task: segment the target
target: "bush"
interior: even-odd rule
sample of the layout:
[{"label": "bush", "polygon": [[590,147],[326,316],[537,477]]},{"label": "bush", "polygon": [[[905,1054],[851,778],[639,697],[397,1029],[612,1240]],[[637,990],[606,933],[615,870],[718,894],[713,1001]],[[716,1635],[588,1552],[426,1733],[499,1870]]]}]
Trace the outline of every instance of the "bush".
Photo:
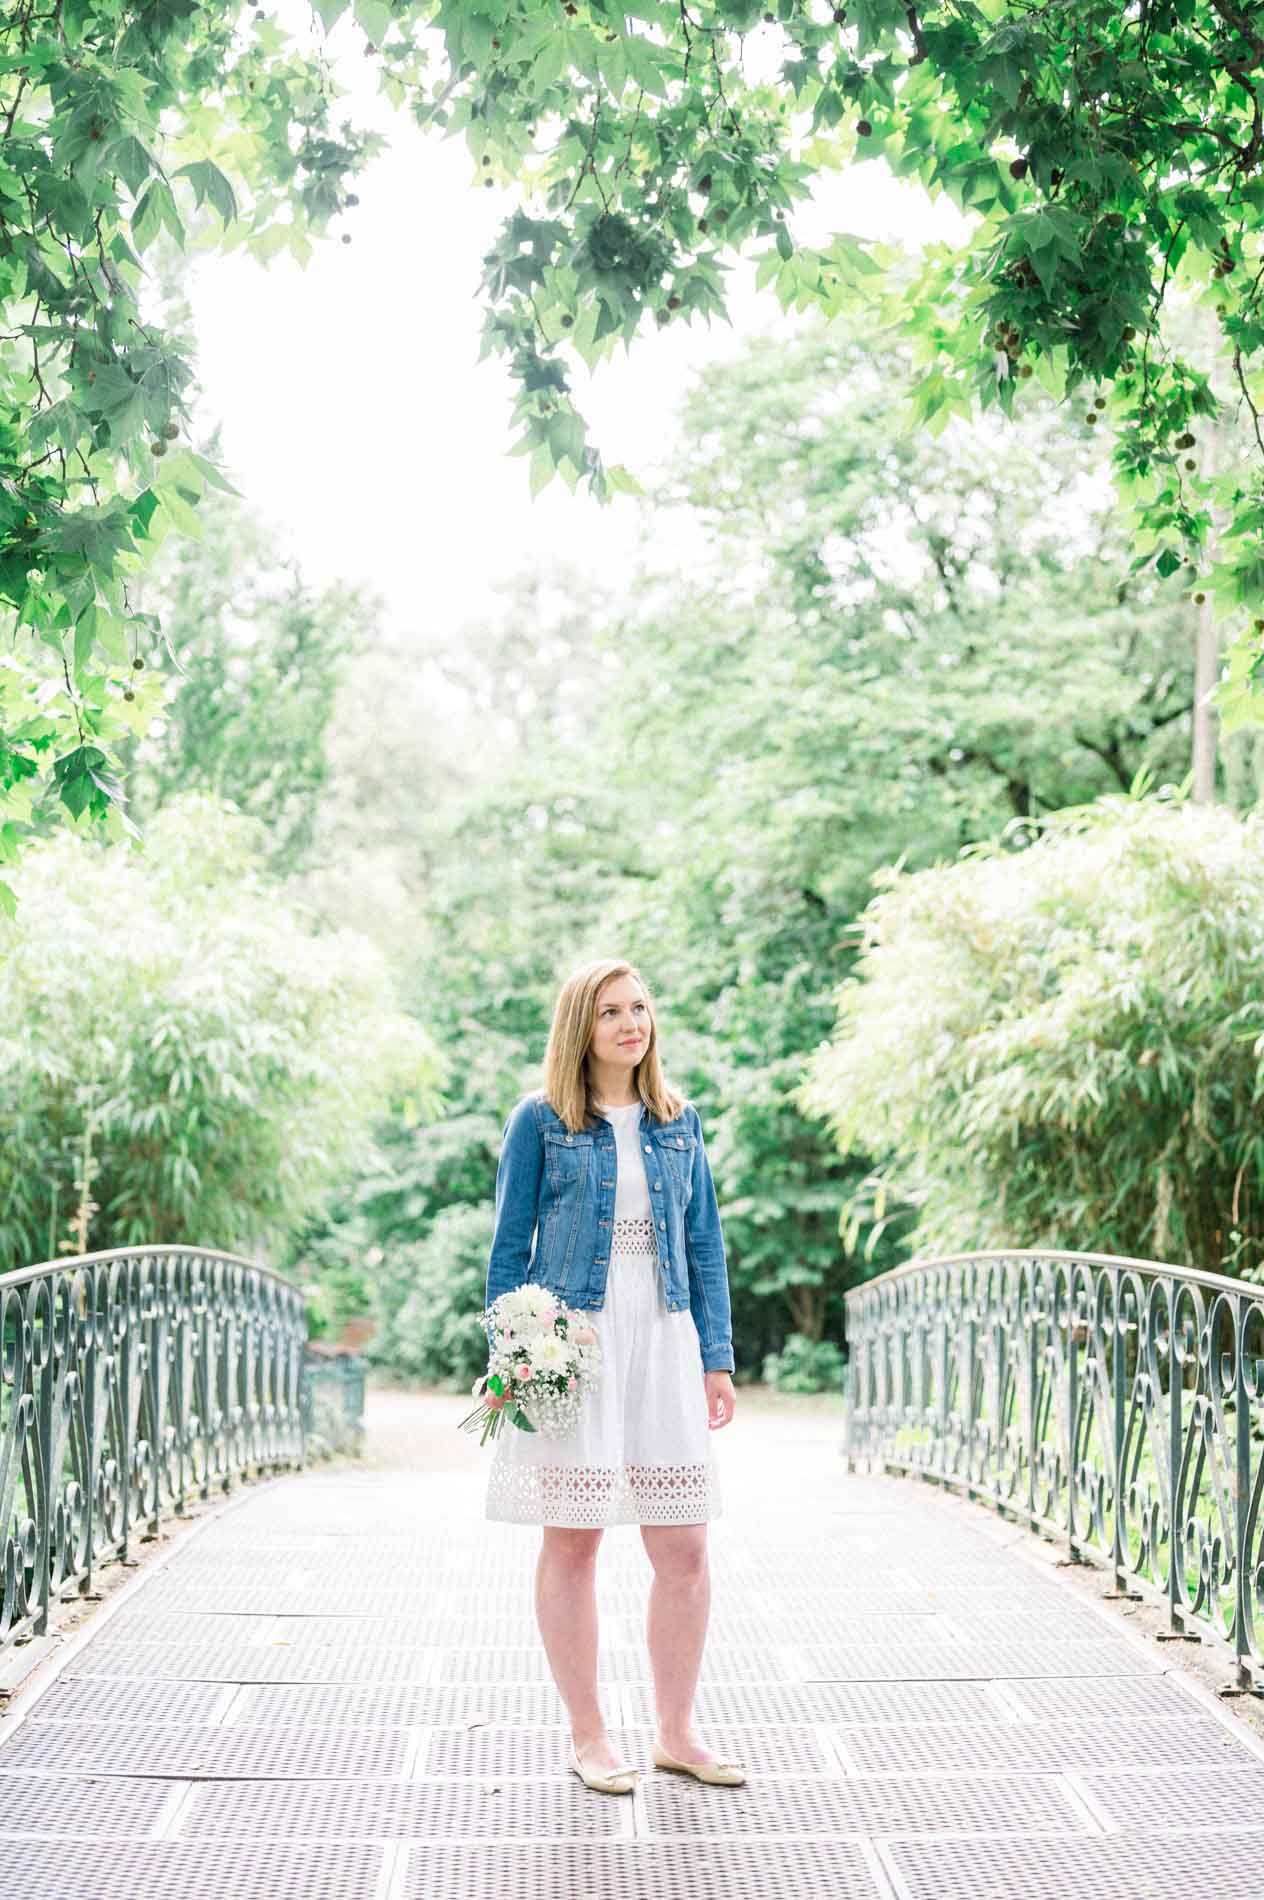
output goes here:
[{"label": "bush", "polygon": [[811,1340],[799,1332],[791,1332],[786,1338],[780,1351],[766,1354],[763,1364],[763,1382],[782,1392],[813,1393],[843,1389],[846,1363],[843,1350],[832,1340]]},{"label": "bush", "polygon": [[391,1265],[391,1279],[399,1280],[401,1263],[411,1265],[411,1289],[380,1348],[375,1341],[374,1355],[423,1382],[452,1390],[465,1390],[487,1366],[487,1337],[475,1317],[484,1304],[487,1264],[494,1231],[494,1209],[490,1201],[483,1206],[457,1205],[440,1211],[424,1239],[405,1249]]},{"label": "bush", "polygon": [[887,887],[864,912],[864,948],[855,976],[840,988],[838,1037],[812,1056],[799,1099],[829,1121],[838,1141],[884,1155],[887,1183],[920,1209],[916,1238],[920,1253],[1013,1247],[1047,1247],[1168,1259],[1201,1268],[1254,1273],[1264,1245],[1264,1136],[1259,1135],[1264,1040],[1264,821],[1160,797],[1118,797],[1048,818],[1025,850],[990,845],[947,867],[881,875]]},{"label": "bush", "polygon": [[[430,1040],[395,1005],[389,973],[375,948],[351,930],[317,934],[261,869],[262,827],[208,796],[192,796],[167,807],[151,821],[142,851],[65,834],[29,852],[16,875],[19,915],[0,942],[0,1266],[17,1267],[62,1253],[152,1242],[180,1242],[234,1251],[278,1246],[365,1153],[376,1119],[429,1096],[436,1061]],[[86,1159],[90,1170],[90,1198],[75,1222]]]}]

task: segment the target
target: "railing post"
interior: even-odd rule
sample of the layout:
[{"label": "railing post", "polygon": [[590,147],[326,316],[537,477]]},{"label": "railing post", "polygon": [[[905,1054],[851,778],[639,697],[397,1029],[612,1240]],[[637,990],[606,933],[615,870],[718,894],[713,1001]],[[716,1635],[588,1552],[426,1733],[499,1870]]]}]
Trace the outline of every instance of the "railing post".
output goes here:
[{"label": "railing post", "polygon": [[963,1376],[966,1382],[964,1421],[965,1478],[968,1484],[972,1483],[975,1475],[975,1438],[976,1434],[975,1373],[977,1345],[977,1324],[973,1301],[962,1327],[962,1340]]},{"label": "railing post", "polygon": [[1236,1680],[1240,1686],[1249,1686],[1250,1676],[1246,1663],[1248,1644],[1245,1600],[1248,1549],[1246,1537],[1246,1525],[1251,1492],[1250,1461],[1250,1412],[1248,1404],[1245,1360],[1248,1302],[1245,1296],[1237,1295],[1234,1302],[1235,1339],[1234,1343],[1235,1455],[1234,1516],[1235,1544],[1235,1599],[1233,1641]]},{"label": "railing post", "polygon": [[99,1460],[97,1391],[99,1344],[99,1317],[97,1303],[97,1283],[95,1271],[88,1270],[86,1278],[86,1312],[82,1315],[85,1327],[85,1344],[82,1373],[84,1454],[86,1468],[84,1474],[84,1562],[79,1589],[82,1596],[91,1595],[95,1552],[95,1476]]},{"label": "railing post", "polygon": [[946,1307],[940,1314],[939,1332],[940,1348],[939,1438],[937,1463],[942,1482],[946,1482],[948,1475],[946,1452],[948,1437],[949,1399],[949,1371],[950,1355],[948,1313]]},{"label": "railing post", "polygon": [[[43,1342],[43,1362],[40,1368],[37,1408],[38,1432],[37,1484],[36,1565],[38,1584],[38,1608],[34,1624],[35,1635],[47,1634],[50,1602],[50,1538],[53,1491],[53,1437],[54,1319],[53,1313],[54,1283],[51,1277],[38,1284],[34,1307],[36,1315],[44,1308]],[[38,1342],[40,1325],[37,1317],[36,1336]]]},{"label": "railing post", "polygon": [[1079,1384],[1078,1375],[1078,1328],[1075,1305],[1075,1269],[1071,1270],[1068,1289],[1066,1355],[1067,1359],[1066,1434],[1065,1452],[1067,1468],[1067,1546],[1069,1555],[1079,1557],[1076,1503],[1076,1473],[1075,1466]]},{"label": "railing post", "polygon": [[1177,1315],[1174,1300],[1174,1283],[1168,1282],[1165,1286],[1169,1324],[1168,1461],[1169,1473],[1169,1561],[1166,1593],[1169,1632],[1178,1629],[1178,1608],[1183,1609],[1185,1548],[1179,1508],[1183,1492],[1181,1477],[1184,1458],[1183,1384],[1184,1366],[1177,1349]]},{"label": "railing post", "polygon": [[1120,1297],[1120,1275],[1116,1269],[1112,1274],[1113,1343],[1110,1356],[1113,1406],[1112,1411],[1114,1482],[1114,1501],[1112,1551],[1115,1589],[1127,1590],[1123,1542],[1123,1512],[1125,1408],[1124,1325]]}]

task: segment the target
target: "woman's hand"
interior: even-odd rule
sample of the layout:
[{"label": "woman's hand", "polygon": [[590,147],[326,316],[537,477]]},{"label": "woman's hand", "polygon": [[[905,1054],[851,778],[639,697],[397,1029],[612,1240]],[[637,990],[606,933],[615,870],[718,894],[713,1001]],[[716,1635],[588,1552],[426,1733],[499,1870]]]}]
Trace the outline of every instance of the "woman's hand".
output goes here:
[{"label": "woman's hand", "polygon": [[732,1421],[735,1404],[735,1392],[731,1374],[723,1369],[704,1372],[704,1382],[707,1399],[709,1429],[720,1429]]}]

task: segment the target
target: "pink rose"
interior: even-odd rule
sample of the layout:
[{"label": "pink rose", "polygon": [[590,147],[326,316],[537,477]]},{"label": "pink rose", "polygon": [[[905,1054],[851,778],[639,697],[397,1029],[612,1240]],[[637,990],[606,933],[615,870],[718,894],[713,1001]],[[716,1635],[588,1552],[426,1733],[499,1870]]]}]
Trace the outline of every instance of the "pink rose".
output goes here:
[{"label": "pink rose", "polygon": [[585,1326],[577,1330],[574,1336],[576,1343],[584,1345],[593,1343],[596,1337],[595,1331],[590,1327]]},{"label": "pink rose", "polygon": [[577,1382],[576,1378],[572,1376],[568,1380],[568,1390],[572,1391],[576,1390]]},{"label": "pink rose", "polygon": [[521,1382],[527,1382],[531,1376],[531,1369],[529,1365],[525,1364],[520,1364],[516,1369],[516,1377]]}]

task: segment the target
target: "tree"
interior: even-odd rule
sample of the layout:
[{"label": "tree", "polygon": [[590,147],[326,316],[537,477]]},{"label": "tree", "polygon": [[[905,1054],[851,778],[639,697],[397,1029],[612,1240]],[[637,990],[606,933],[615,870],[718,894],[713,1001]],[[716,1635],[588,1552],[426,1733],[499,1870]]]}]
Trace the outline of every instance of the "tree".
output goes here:
[{"label": "tree", "polygon": [[440,1068],[436,1047],[414,1021],[400,1014],[389,971],[374,949],[352,930],[323,931],[285,898],[263,870],[264,828],[202,794],[187,794],[153,818],[143,851],[124,851],[65,834],[32,848],[19,871],[23,904],[0,967],[0,1272],[64,1252],[164,1241],[239,1250],[260,1247],[275,1260],[293,1234],[370,1155],[377,1123],[431,1106]]},{"label": "tree", "polygon": [[[1234,640],[1229,685],[1258,717],[1264,617],[1252,621],[1264,578],[1264,437],[1258,421],[1264,131],[1258,103],[1264,48],[1255,10],[1232,0],[1094,0],[1034,12],[1016,0],[853,0],[832,9],[784,0],[762,15],[759,0],[637,0],[631,13],[607,0],[318,1],[326,28],[347,14],[362,28],[389,98],[420,121],[466,137],[481,177],[519,183],[524,198],[486,260],[487,347],[508,357],[533,487],[557,473],[602,495],[635,483],[600,460],[571,398],[570,353],[595,364],[642,327],[722,314],[727,261],[751,247],[783,306],[836,312],[864,300],[873,326],[911,337],[921,351],[909,418],[926,429],[978,402],[1015,415],[1030,379],[1115,421],[1119,482],[1139,521],[1138,561],[1211,590]],[[194,531],[198,503],[223,473],[181,439],[189,350],[141,311],[142,256],[156,234],[305,257],[336,211],[356,201],[346,182],[382,140],[330,122],[333,92],[320,62],[297,58],[264,12],[182,0],[160,7],[76,0],[41,13],[22,3],[0,24],[0,309],[0,595],[32,642],[0,677],[0,854],[13,858],[26,817],[44,801],[127,834],[114,747],[152,714],[158,696],[134,684],[163,628],[133,607],[128,583],[165,533]],[[978,215],[969,243],[911,259],[842,234],[817,249],[796,242],[790,216],[818,174],[871,154]],[[1178,282],[1215,307],[1258,457],[1212,478],[1188,466],[1195,430],[1218,406],[1205,375],[1164,341],[1163,302]],[[1228,521],[1212,570],[1205,553],[1214,503]],[[759,33],[763,71],[746,72],[750,34]]]},{"label": "tree", "polygon": [[1264,1149],[1255,1119],[1264,1076],[1264,1016],[1260,987],[1264,876],[1258,813],[1244,820],[1174,798],[1111,796],[1034,824],[1016,823],[1011,835],[952,864],[888,876],[864,915],[864,945],[858,968],[839,988],[837,1031],[812,1060],[799,1098],[846,1146],[863,1139],[880,1155],[892,1191],[918,1210],[917,1249],[922,1254],[1019,1246],[1114,1253],[1257,1277],[1264,1259]]},{"label": "tree", "polygon": [[[755,1370],[791,1329],[810,1341],[839,1337],[846,1288],[901,1257],[911,1212],[896,1194],[875,1195],[873,1148],[862,1138],[844,1155],[794,1098],[810,1051],[834,1031],[833,990],[856,956],[855,922],[883,865],[928,866],[997,835],[1009,820],[1126,789],[1140,774],[1178,782],[1188,755],[1192,652],[1186,612],[1151,572],[1128,573],[1128,538],[1112,498],[1106,447],[1089,428],[1069,440],[1047,396],[1007,432],[995,417],[952,421],[937,439],[902,435],[895,426],[909,346],[873,347],[860,326],[837,321],[786,345],[765,339],[702,379],[688,403],[656,514],[685,507],[702,528],[688,572],[636,571],[613,600],[577,600],[568,581],[514,590],[496,622],[467,636],[449,671],[466,696],[449,710],[439,743],[455,760],[446,781],[431,777],[400,824],[395,787],[413,781],[417,733],[402,730],[374,767],[377,804],[356,803],[356,824],[374,836],[389,812],[414,881],[404,993],[453,1060],[442,1121],[389,1143],[390,1165],[353,1188],[331,1234],[304,1243],[334,1274],[372,1278],[384,1352],[417,1261],[408,1252],[445,1206],[486,1201],[503,1113],[536,1075],[556,983],[573,958],[618,950],[641,961],[661,1000],[670,1070],[700,1104],[724,1209],[742,1368]],[[374,696],[376,674],[355,671],[343,694]],[[858,1212],[840,1246],[839,1208]],[[1242,803],[1259,796],[1244,770]]]},{"label": "tree", "polygon": [[141,819],[190,789],[204,790],[259,818],[268,833],[267,867],[280,878],[307,867],[316,848],[321,795],[330,777],[329,740],[339,686],[349,661],[367,649],[375,608],[341,583],[317,593],[293,565],[279,559],[269,537],[241,502],[215,493],[201,505],[203,540],[167,542],[155,574],[155,592],[167,637],[155,663],[165,689],[159,712],[146,734],[120,748],[136,815]]}]

